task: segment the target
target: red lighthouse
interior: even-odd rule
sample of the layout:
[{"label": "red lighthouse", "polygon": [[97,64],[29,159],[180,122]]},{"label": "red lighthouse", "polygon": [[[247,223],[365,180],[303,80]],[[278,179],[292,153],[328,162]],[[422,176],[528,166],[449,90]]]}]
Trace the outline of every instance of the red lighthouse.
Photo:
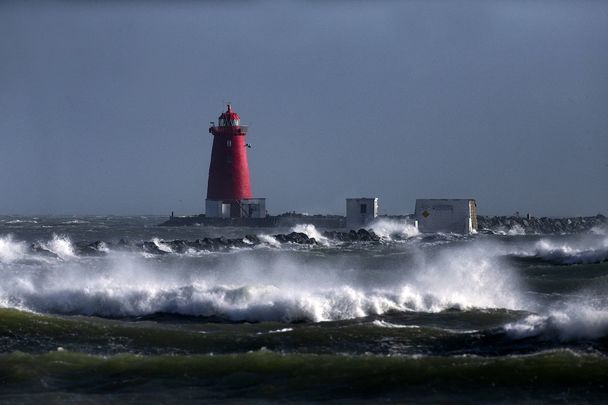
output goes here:
[{"label": "red lighthouse", "polygon": [[252,199],[248,164],[246,151],[249,146],[245,141],[247,126],[241,125],[239,116],[232,109],[228,103],[226,112],[221,114],[217,125],[212,124],[209,131],[214,137],[209,172],[206,205],[206,217],[221,217],[225,218],[246,217],[258,217],[265,216],[264,199]]}]

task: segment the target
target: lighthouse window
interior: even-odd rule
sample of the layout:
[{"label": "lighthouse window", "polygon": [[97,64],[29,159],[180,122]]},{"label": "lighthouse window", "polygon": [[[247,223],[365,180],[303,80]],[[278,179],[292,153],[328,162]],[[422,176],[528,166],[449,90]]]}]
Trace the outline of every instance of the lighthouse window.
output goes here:
[{"label": "lighthouse window", "polygon": [[227,140],[226,145],[227,143],[227,147],[231,147],[232,145],[232,144],[231,140]]},{"label": "lighthouse window", "polygon": [[367,205],[365,204],[361,204],[360,207],[360,213],[362,214],[366,214],[367,212]]}]

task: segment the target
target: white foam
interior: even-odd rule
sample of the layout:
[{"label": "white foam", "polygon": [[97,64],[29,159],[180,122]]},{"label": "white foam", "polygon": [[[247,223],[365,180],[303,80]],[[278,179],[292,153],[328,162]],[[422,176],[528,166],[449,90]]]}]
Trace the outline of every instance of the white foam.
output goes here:
[{"label": "white foam", "polygon": [[436,258],[422,257],[422,262],[418,271],[414,273],[414,277],[402,287],[400,294],[400,301],[408,304],[413,310],[429,312],[437,312],[449,308],[469,309],[474,308],[504,308],[513,310],[527,308],[530,304],[523,296],[518,277],[508,265],[497,260],[485,246],[477,245],[465,248],[446,250],[439,253]]},{"label": "white foam", "polygon": [[52,239],[45,243],[40,243],[44,248],[54,253],[59,257],[64,260],[69,259],[75,257],[74,248],[68,236],[62,235],[53,234]]},{"label": "white foam", "polygon": [[527,234],[525,230],[521,225],[517,224],[516,224],[511,227],[512,226],[503,226],[499,227],[494,230],[493,229],[493,233],[498,235],[519,236]]},{"label": "white foam", "polygon": [[421,328],[417,325],[410,325],[394,324],[386,321],[380,320],[376,320],[372,322],[373,325],[378,327],[394,329],[416,329]]},{"label": "white foam", "polygon": [[329,239],[325,237],[318,231],[314,225],[310,224],[298,224],[291,229],[291,232],[295,232],[302,233],[306,234],[309,238],[313,238],[319,243],[326,246],[330,245]]},{"label": "white foam", "polygon": [[273,247],[279,247],[282,245],[273,236],[265,234],[259,234],[258,237],[264,243]]},{"label": "white foam", "polygon": [[596,226],[591,229],[590,230],[591,233],[596,235],[607,236],[608,236],[608,225],[604,225],[602,226]]},{"label": "white foam", "polygon": [[504,326],[505,331],[512,337],[520,339],[535,336],[541,336],[547,338],[555,338],[565,341],[584,339],[595,339],[608,336],[608,308],[604,307],[598,307],[589,302],[568,302],[560,308],[550,309],[546,314],[540,315],[536,314],[530,315],[521,321],[510,323]]},{"label": "white foam", "polygon": [[377,235],[385,239],[391,239],[396,236],[400,238],[408,238],[414,236],[419,235],[418,229],[412,224],[404,220],[403,221],[384,219],[375,219],[369,226]]},{"label": "white foam", "polygon": [[31,224],[35,224],[39,223],[35,220],[21,220],[17,219],[15,220],[10,220],[5,223],[8,224],[18,224],[23,223]]},{"label": "white foam", "polygon": [[64,225],[82,224],[86,224],[90,223],[88,221],[75,219],[76,220],[70,220],[60,223]]},{"label": "white foam", "polygon": [[261,335],[265,333],[269,334],[286,333],[294,330],[292,329],[294,328],[281,328],[283,329],[271,330],[267,332],[259,332],[256,334]]},{"label": "white foam", "polygon": [[535,244],[533,254],[545,259],[565,264],[590,263],[595,263],[608,260],[608,236],[603,238],[579,236],[577,239],[568,239],[563,241],[548,239],[542,239]]},{"label": "white foam", "polygon": [[532,243],[525,241],[506,246],[503,246],[503,254],[525,257],[530,257],[539,258],[550,262],[567,265],[597,263],[608,260],[608,235],[603,234],[599,229],[594,232],[572,235],[550,236],[546,236]]},{"label": "white foam", "polygon": [[161,251],[168,253],[173,253],[173,251],[171,247],[167,244],[162,241],[158,238],[153,238],[152,241],[157,248]]},{"label": "white foam", "polygon": [[108,253],[110,250],[106,243],[105,242],[101,242],[98,247],[97,250],[100,252]]},{"label": "white foam", "polygon": [[24,257],[26,250],[26,246],[24,242],[16,241],[14,240],[11,234],[0,237],[0,263],[9,263],[20,259]]},{"label": "white foam", "polygon": [[[302,320],[323,321],[347,319],[383,314],[389,311],[413,311],[436,312],[451,308],[501,308],[520,309],[526,306],[517,279],[508,266],[494,260],[484,247],[466,247],[428,256],[423,252],[416,264],[385,275],[378,273],[373,287],[361,280],[338,260],[328,259],[323,266],[297,261],[291,256],[269,256],[252,255],[250,251],[205,262],[205,266],[183,267],[173,263],[168,270],[167,263],[153,256],[148,261],[138,254],[111,252],[103,258],[82,258],[42,265],[27,271],[3,272],[3,282],[0,286],[0,301],[42,312],[112,316],[136,316],[164,312],[201,316],[217,316],[236,321],[297,321]],[[72,251],[68,239],[56,236],[52,242],[54,252],[66,256]],[[161,248],[163,242],[154,242]]]},{"label": "white foam", "polygon": [[525,230],[521,225],[517,224],[516,224],[508,230],[506,234],[512,236],[520,235],[524,235],[526,234]]}]

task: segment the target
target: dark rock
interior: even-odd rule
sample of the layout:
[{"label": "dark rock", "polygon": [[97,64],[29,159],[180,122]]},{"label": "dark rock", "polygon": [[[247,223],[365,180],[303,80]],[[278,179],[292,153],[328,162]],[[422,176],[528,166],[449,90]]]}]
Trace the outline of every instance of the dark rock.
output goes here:
[{"label": "dark rock", "polygon": [[120,247],[129,247],[131,245],[129,241],[122,238],[121,238],[117,244]]},{"label": "dark rock", "polygon": [[142,247],[144,251],[148,253],[155,254],[163,255],[169,253],[167,252],[162,250],[158,248],[158,247],[155,243],[150,241],[145,241],[147,242],[143,242]]},{"label": "dark rock", "polygon": [[178,253],[185,253],[190,247],[187,241],[181,240],[175,240],[168,243],[172,251]]},{"label": "dark rock", "polygon": [[38,243],[34,243],[30,246],[30,250],[35,253],[43,256],[55,258],[60,258],[58,255],[51,251],[45,248],[41,245]]},{"label": "dark rock", "polygon": [[359,229],[357,232],[358,241],[379,241],[380,237],[373,232],[373,230]]},{"label": "dark rock", "polygon": [[101,241],[96,241],[91,243],[85,242],[81,242],[74,244],[77,250],[80,255],[97,256],[103,255],[106,253],[102,249],[105,243]]},{"label": "dark rock", "polygon": [[503,231],[511,229],[517,225],[525,229],[526,233],[540,233],[547,234],[585,232],[597,226],[607,226],[608,222],[604,216],[600,214],[592,217],[572,217],[566,218],[532,217],[528,218],[514,217],[494,217],[478,216],[478,230]]}]

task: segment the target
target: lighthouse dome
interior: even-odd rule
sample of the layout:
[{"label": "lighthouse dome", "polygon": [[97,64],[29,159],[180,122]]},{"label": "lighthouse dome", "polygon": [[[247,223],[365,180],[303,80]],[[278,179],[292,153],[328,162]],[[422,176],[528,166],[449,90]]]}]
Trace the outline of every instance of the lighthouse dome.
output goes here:
[{"label": "lighthouse dome", "polygon": [[232,109],[230,104],[228,104],[227,107],[227,111],[221,114],[219,118],[219,126],[236,126],[240,125],[240,118],[237,113],[235,113]]}]

